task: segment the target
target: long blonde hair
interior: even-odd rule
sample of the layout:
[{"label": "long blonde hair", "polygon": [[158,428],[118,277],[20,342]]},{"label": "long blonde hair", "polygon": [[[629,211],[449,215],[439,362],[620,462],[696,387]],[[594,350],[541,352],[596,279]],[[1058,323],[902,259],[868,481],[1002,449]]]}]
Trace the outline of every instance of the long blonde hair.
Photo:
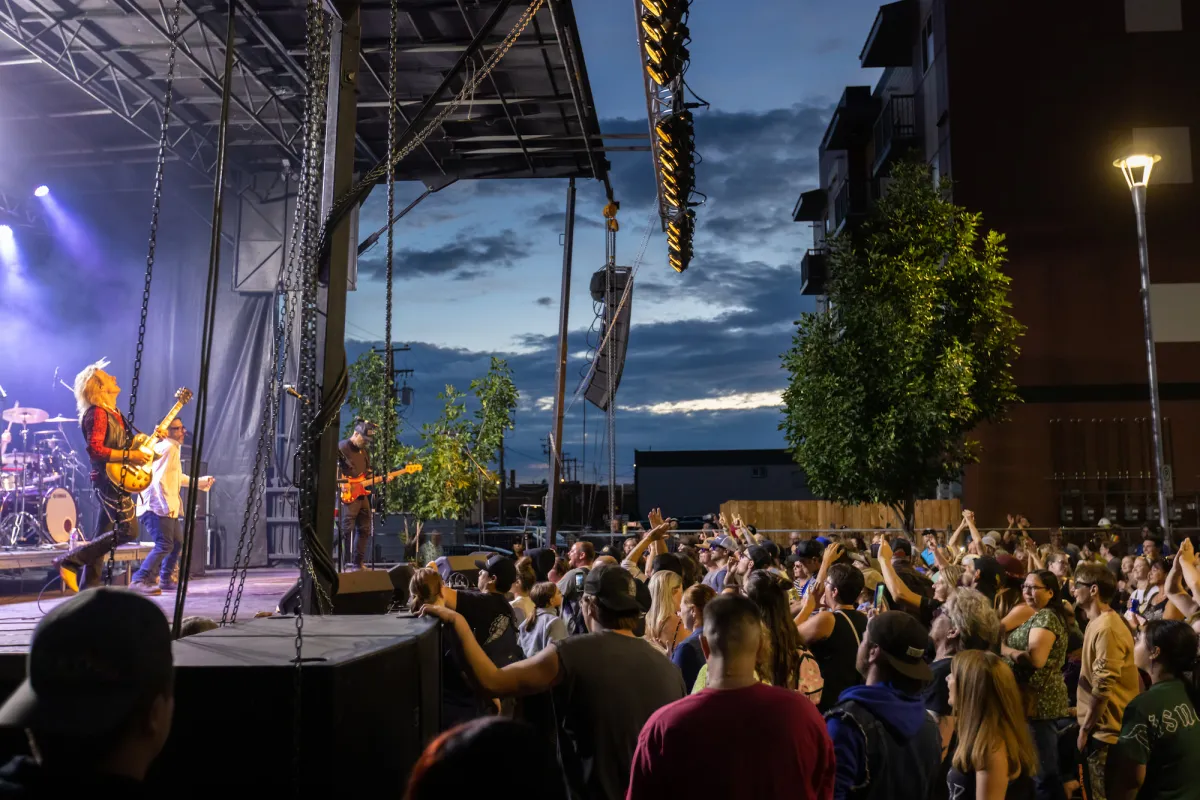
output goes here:
[{"label": "long blonde hair", "polygon": [[682,577],[678,574],[668,570],[660,570],[655,572],[650,581],[651,607],[646,619],[646,632],[652,638],[657,639],[661,633],[661,628],[669,617],[676,612],[673,601],[673,594],[676,589],[682,589]]},{"label": "long blonde hair", "polygon": [[955,686],[955,712],[958,743],[951,763],[961,772],[975,772],[986,769],[989,752],[999,744],[1003,744],[1006,755],[1009,781],[1021,774],[1033,775],[1038,771],[1037,756],[1030,736],[1019,690],[1011,668],[998,656],[988,651],[966,650],[954,655],[951,668]]},{"label": "long blonde hair", "polygon": [[76,402],[78,418],[81,423],[86,412],[92,407],[98,405],[97,399],[96,373],[111,364],[108,360],[103,358],[89,365],[77,374],[74,380],[73,390]]}]

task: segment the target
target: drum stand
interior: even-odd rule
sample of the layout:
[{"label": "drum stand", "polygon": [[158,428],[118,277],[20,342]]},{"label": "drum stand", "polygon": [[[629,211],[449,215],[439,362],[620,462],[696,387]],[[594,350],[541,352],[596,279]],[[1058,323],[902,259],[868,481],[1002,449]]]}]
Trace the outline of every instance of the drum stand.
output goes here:
[{"label": "drum stand", "polygon": [[[0,542],[6,543],[8,547],[17,547],[27,538],[34,538],[40,542],[41,526],[36,516],[26,511],[28,496],[26,484],[28,469],[23,467],[19,473],[20,478],[12,495],[14,499],[14,510],[0,522]],[[22,435],[22,447],[28,447],[28,426],[23,426]]]}]

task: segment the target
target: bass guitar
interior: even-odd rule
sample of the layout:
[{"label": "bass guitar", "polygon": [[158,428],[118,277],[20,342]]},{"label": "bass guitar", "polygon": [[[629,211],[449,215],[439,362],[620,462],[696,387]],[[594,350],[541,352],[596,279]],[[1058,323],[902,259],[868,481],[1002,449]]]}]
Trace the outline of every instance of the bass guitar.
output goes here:
[{"label": "bass guitar", "polygon": [[386,474],[371,478],[344,478],[339,481],[339,488],[341,501],[346,504],[353,502],[359,498],[370,494],[367,487],[387,482],[402,475],[417,473],[423,471],[423,466],[419,463],[413,463]]},{"label": "bass guitar", "polygon": [[[116,486],[130,493],[140,493],[150,486],[153,477],[152,462],[141,466],[120,462],[106,464],[106,473],[109,480]],[[136,433],[128,450],[139,450],[154,459],[159,457],[154,450],[154,446],[165,437],[166,429],[179,412],[193,397],[193,392],[186,388],[179,388],[174,395],[176,402],[168,413],[150,434]]]}]

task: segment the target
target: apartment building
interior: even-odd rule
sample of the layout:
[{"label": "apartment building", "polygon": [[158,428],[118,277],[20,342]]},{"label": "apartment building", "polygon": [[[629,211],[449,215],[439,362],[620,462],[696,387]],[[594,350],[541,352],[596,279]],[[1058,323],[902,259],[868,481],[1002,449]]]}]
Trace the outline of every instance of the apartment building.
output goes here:
[{"label": "apartment building", "polygon": [[1170,512],[1177,526],[1195,526],[1200,471],[1200,280],[1197,234],[1200,204],[1192,163],[1200,120],[1200,6],[1175,0],[1059,0],[1037,3],[1008,0],[902,0],[881,7],[860,54],[861,66],[884,70],[876,85],[846,87],[820,145],[820,185],[801,194],[792,216],[812,226],[812,244],[801,260],[802,292],[822,302],[829,270],[826,239],[858,223],[886,189],[890,166],[907,153],[918,153],[937,175],[952,178],[954,202],[984,214],[984,224],[1008,235],[1013,312],[1028,328],[1014,371],[1025,403],[1012,409],[1010,422],[980,429],[984,460],[963,475],[964,502],[989,526],[1003,520],[1005,512],[1022,512],[1038,525],[1086,526],[1103,515],[1129,526],[1157,517],[1135,220],[1129,191],[1112,160],[1135,151],[1160,154],[1149,188],[1148,211],[1152,312],[1165,430]]}]

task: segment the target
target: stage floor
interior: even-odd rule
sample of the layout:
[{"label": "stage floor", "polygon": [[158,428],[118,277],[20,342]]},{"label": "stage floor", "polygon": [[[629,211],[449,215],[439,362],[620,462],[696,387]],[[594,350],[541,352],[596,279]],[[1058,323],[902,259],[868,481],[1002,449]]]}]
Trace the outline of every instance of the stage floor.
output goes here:
[{"label": "stage floor", "polygon": [[[33,628],[45,613],[71,596],[54,590],[44,593],[39,603],[36,593],[0,597],[0,652],[27,652]],[[260,611],[273,612],[279,600],[298,577],[297,568],[282,568],[250,570],[247,575],[238,614],[238,620],[253,618]],[[219,621],[223,610],[230,577],[229,571],[211,571],[203,577],[193,578],[189,582],[185,614],[209,617]],[[172,591],[148,598],[160,605],[169,620],[174,611],[176,593]]]}]

